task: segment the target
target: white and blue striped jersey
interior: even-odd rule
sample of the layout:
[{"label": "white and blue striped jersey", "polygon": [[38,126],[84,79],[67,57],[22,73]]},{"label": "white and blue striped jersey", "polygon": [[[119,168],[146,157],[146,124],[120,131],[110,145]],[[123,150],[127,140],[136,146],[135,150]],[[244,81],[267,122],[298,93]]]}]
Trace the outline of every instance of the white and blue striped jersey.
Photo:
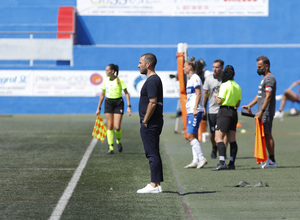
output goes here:
[{"label": "white and blue striped jersey", "polygon": [[188,79],[186,88],[187,98],[186,108],[187,110],[187,114],[192,113],[195,106],[196,99],[196,95],[195,88],[200,87],[201,91],[201,98],[199,104],[197,108],[198,112],[203,112],[202,102],[203,98],[203,90],[202,83],[200,77],[196,74],[195,73]]}]

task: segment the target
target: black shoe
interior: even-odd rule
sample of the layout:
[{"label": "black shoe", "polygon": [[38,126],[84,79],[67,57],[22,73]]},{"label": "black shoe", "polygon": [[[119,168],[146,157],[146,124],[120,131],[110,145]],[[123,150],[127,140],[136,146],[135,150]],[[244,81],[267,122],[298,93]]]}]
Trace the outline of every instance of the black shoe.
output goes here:
[{"label": "black shoe", "polygon": [[108,155],[113,154],[115,153],[113,152],[115,151],[111,150],[105,153]]},{"label": "black shoe", "polygon": [[227,167],[225,163],[223,164],[225,165],[219,164],[218,163],[217,167],[213,168],[212,171],[225,170],[227,170]]},{"label": "black shoe", "polygon": [[217,157],[217,152],[216,151],[212,151],[211,154],[211,159],[216,159]]},{"label": "black shoe", "polygon": [[235,170],[235,164],[234,163],[230,163],[227,165],[227,169],[230,170]]},{"label": "black shoe", "polygon": [[123,148],[121,144],[122,143],[116,145],[118,146],[118,151],[121,153],[123,150]]}]

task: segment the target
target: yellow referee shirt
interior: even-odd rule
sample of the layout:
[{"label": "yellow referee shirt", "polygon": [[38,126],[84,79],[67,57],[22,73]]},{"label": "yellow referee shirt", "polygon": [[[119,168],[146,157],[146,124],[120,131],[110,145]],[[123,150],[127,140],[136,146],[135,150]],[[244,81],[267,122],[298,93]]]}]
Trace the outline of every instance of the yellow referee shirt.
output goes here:
[{"label": "yellow referee shirt", "polygon": [[125,84],[124,80],[123,80],[119,78],[119,85],[117,82],[117,78],[111,81],[109,78],[107,78],[103,81],[101,89],[106,92],[106,97],[111,99],[115,99],[123,97],[122,96],[122,90],[126,89],[127,88]]},{"label": "yellow referee shirt", "polygon": [[223,100],[221,106],[230,106],[235,107],[239,100],[240,102],[241,98],[241,89],[239,85],[233,80],[229,80],[226,82],[221,84],[221,85],[219,89],[219,93],[218,97]]}]

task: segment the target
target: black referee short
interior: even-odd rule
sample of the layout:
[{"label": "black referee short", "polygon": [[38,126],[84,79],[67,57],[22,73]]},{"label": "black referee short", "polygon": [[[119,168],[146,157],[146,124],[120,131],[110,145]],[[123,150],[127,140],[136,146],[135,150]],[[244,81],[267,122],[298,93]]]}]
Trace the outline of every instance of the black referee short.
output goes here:
[{"label": "black referee short", "polygon": [[216,130],[220,130],[223,132],[236,131],[236,125],[238,121],[238,118],[237,111],[234,107],[226,106],[221,106],[218,113],[217,117],[217,121]]},{"label": "black referee short", "polygon": [[124,102],[122,96],[121,98],[113,99],[106,98],[105,101],[105,109],[104,113],[111,113],[120,114],[124,114]]}]

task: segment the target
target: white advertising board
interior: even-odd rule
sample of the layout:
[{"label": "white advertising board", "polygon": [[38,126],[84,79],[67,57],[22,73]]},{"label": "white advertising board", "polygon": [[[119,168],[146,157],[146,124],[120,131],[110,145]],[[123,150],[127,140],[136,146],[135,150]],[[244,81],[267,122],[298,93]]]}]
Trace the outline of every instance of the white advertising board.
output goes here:
[{"label": "white advertising board", "polygon": [[217,16],[221,17],[226,16],[269,16],[269,0],[77,0],[77,10],[80,16]]},{"label": "white advertising board", "polygon": [[[65,71],[31,70],[0,70],[0,96],[58,96],[67,97],[71,96],[82,97],[92,97],[99,96],[101,91],[101,85],[106,75],[105,71]],[[139,97],[141,88],[146,79],[145,75],[140,75],[139,71],[120,71],[119,76],[124,80],[131,97]],[[159,71],[156,73],[160,76],[163,83],[164,91],[164,97],[168,98],[179,97],[179,92],[178,83],[175,78],[170,79],[170,75],[174,75],[177,73],[173,71]]]}]

